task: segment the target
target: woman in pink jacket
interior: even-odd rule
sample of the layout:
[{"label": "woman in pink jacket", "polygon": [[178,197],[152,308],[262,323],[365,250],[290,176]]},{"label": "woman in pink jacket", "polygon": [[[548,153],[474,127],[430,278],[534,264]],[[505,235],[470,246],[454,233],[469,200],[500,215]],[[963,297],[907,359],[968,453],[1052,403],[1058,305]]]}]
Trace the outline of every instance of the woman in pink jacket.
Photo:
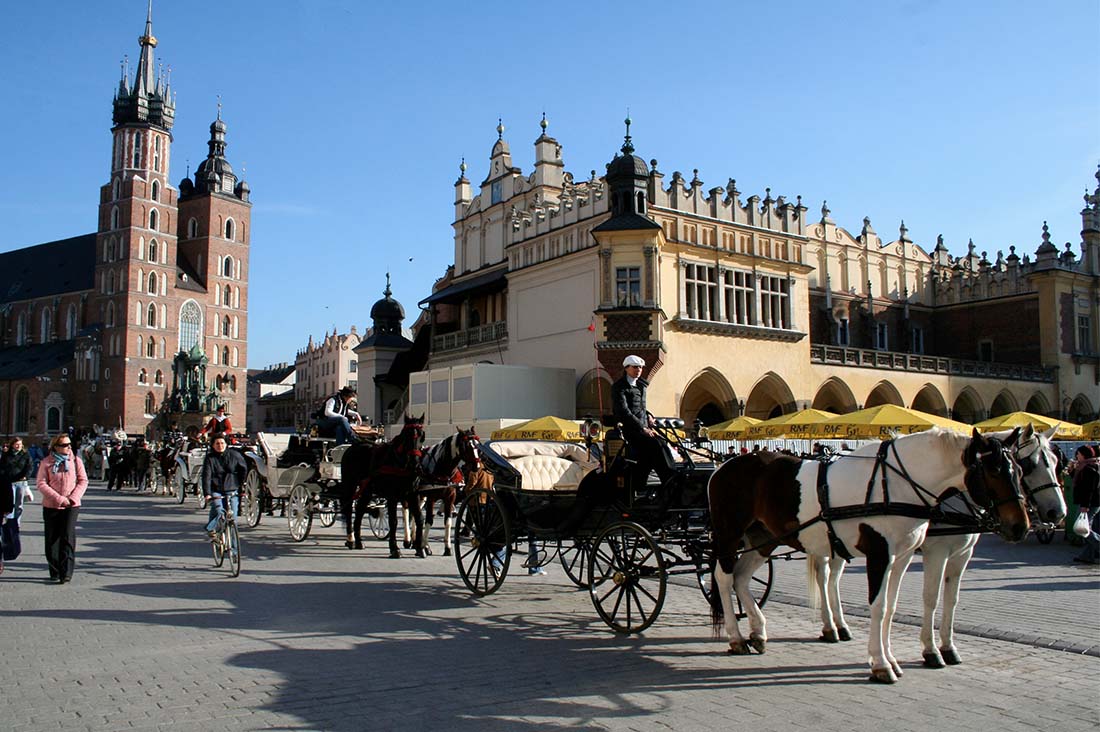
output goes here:
[{"label": "woman in pink jacket", "polygon": [[45,532],[45,553],[51,579],[65,584],[71,579],[75,563],[76,525],[81,499],[87,488],[88,480],[83,463],[74,453],[69,435],[63,433],[53,438],[50,444],[50,452],[40,463],[37,475],[37,487],[42,496],[43,516]]}]

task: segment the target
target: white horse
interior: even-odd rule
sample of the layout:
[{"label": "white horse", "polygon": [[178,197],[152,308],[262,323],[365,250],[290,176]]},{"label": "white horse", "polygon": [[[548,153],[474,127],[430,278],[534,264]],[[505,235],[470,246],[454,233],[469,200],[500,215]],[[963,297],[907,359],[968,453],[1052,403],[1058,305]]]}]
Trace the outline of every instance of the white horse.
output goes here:
[{"label": "white horse", "polygon": [[[970,498],[997,519],[997,531],[1009,541],[1020,541],[1030,528],[1017,473],[1002,442],[975,432],[971,436],[935,429],[865,446],[831,464],[768,453],[744,455],[725,462],[712,476],[708,488],[715,555],[715,590],[710,594],[715,631],[724,622],[731,653],[764,652],[767,639],[765,617],[749,591],[752,575],[778,546],[785,545],[820,556],[857,553],[867,557],[871,629],[868,647],[872,680],[893,684],[903,672],[891,649],[890,632],[902,577],[926,534],[932,510],[952,488],[964,490]],[[741,636],[730,590],[734,589],[749,618],[750,632],[748,642]]]},{"label": "white horse", "polygon": [[[931,669],[961,663],[954,641],[953,624],[958,601],[961,579],[981,535],[973,523],[975,512],[960,495],[950,499],[943,505],[950,521],[932,521],[921,549],[923,560],[923,615],[920,635],[924,665]],[[1040,519],[1056,523],[1066,516],[1066,506],[1058,478],[1058,459],[1050,440],[1057,428],[1042,433],[1036,432],[1028,424],[1012,446],[1013,457],[1022,474],[1021,481],[1026,497]],[[842,557],[811,555],[807,557],[816,594],[811,604],[820,609],[822,628],[821,640],[831,642],[851,640],[851,632],[844,618],[839,592],[840,579],[847,562]],[[944,606],[940,627],[941,643],[936,644],[935,614],[942,588]],[[987,435],[1003,441],[1011,439],[1011,430]]]}]

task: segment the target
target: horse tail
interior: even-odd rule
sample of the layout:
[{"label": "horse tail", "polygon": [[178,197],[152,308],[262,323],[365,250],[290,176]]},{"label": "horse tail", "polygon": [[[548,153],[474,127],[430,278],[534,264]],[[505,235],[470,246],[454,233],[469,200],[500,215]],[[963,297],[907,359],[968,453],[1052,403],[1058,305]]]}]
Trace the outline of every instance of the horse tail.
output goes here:
[{"label": "horse tail", "polygon": [[724,613],[721,595],[714,573],[711,573],[709,601],[711,608],[711,625],[712,635],[715,639],[721,637],[724,625]]},{"label": "horse tail", "polygon": [[807,571],[807,598],[810,609],[817,610],[821,609],[822,599],[820,589],[820,570],[821,558],[813,554],[808,554],[806,559]]}]

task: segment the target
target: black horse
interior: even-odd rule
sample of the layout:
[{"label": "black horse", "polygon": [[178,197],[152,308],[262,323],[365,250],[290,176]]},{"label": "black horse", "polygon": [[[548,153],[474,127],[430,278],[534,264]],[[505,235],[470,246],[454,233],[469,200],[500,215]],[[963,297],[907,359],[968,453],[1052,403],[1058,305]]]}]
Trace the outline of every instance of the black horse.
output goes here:
[{"label": "black horse", "polygon": [[[341,463],[341,510],[348,532],[346,547],[362,549],[361,524],[371,496],[380,496],[386,500],[390,529],[389,538],[390,558],[399,558],[401,554],[396,540],[397,504],[403,503],[411,514],[416,526],[414,544],[417,556],[424,557],[423,519],[415,493],[419,477],[419,462],[423,453],[421,447],[425,437],[423,417],[415,418],[406,415],[401,433],[391,441],[373,444],[352,444],[344,453]],[[355,504],[354,518],[352,508]]]}]

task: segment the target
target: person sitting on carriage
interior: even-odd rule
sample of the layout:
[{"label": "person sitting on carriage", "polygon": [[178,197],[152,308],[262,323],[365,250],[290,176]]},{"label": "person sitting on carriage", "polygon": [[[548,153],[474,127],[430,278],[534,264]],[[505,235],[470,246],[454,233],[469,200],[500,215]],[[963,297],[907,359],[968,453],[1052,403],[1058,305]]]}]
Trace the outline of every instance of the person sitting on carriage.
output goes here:
[{"label": "person sitting on carriage", "polygon": [[212,435],[219,433],[228,434],[232,433],[233,429],[229,418],[225,412],[227,407],[223,404],[217,407],[216,414],[212,416],[206,426],[202,428],[199,432],[200,437],[208,433]]},{"label": "person sitting on carriage", "polygon": [[637,488],[643,485],[651,470],[655,469],[663,485],[676,473],[672,457],[664,443],[653,430],[653,418],[646,409],[646,390],[648,383],[641,375],[646,362],[637,355],[629,355],[623,361],[624,375],[612,385],[612,407],[615,421],[621,425],[621,431],[630,448],[630,454],[636,465],[632,481]]},{"label": "person sitting on carriage", "polygon": [[317,419],[318,434],[328,433],[335,437],[336,446],[354,441],[353,432],[350,419],[351,414],[358,420],[359,414],[349,408],[349,404],[357,395],[356,390],[349,386],[345,386],[325,401],[322,412]]}]

